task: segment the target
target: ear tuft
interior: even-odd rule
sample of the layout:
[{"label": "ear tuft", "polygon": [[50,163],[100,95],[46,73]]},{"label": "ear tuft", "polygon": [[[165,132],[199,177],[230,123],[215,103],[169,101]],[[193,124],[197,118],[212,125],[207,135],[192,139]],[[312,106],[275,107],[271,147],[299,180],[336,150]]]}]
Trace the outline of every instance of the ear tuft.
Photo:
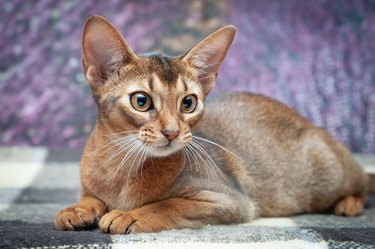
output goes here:
[{"label": "ear tuft", "polygon": [[100,16],[91,16],[86,21],[84,25],[82,39],[82,56],[84,71],[88,81],[94,90],[104,84],[108,74],[116,68],[116,66],[121,66],[125,63],[128,62],[137,57],[136,55],[116,28],[106,19]]},{"label": "ear tuft", "polygon": [[187,61],[191,66],[196,68],[199,72],[199,79],[206,94],[208,94],[211,90],[215,84],[216,76],[225,57],[233,41],[236,32],[236,28],[232,25],[227,25],[213,33],[204,39],[194,47],[184,56],[183,56],[182,60]]}]

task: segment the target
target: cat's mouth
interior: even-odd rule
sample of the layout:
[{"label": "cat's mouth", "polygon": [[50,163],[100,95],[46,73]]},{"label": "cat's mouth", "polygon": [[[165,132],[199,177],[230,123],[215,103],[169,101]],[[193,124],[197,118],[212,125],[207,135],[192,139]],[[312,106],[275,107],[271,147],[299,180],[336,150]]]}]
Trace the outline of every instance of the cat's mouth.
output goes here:
[{"label": "cat's mouth", "polygon": [[183,145],[171,141],[164,144],[160,144],[155,146],[152,146],[150,151],[153,156],[160,157],[168,156],[182,149]]}]

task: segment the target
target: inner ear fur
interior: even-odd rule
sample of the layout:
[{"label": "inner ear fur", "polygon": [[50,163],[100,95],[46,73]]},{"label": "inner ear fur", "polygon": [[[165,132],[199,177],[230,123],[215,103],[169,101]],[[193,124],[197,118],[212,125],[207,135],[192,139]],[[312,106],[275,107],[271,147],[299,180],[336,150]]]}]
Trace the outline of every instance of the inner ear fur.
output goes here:
[{"label": "inner ear fur", "polygon": [[112,72],[127,63],[128,63],[137,58],[137,56],[127,43],[123,37],[115,27],[106,19],[100,16],[91,16],[86,21],[84,25],[82,39],[82,59],[84,72],[89,83],[93,89],[98,88],[104,84],[107,78],[108,74]]},{"label": "inner ear fur", "polygon": [[235,27],[231,25],[227,25],[213,33],[208,36],[191,49],[187,54],[182,57],[182,60],[185,61],[190,65],[198,70],[198,78],[206,95],[212,90],[213,86],[214,87],[217,74],[232,43],[235,36],[236,31]]}]

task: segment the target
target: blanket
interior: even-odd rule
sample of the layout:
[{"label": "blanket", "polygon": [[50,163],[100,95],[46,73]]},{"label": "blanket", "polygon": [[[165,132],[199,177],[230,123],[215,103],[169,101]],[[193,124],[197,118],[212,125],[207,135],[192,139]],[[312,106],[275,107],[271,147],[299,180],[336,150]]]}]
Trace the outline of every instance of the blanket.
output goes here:
[{"label": "blanket", "polygon": [[[62,208],[75,203],[79,196],[80,183],[79,178],[79,162],[80,151],[49,150],[45,148],[0,148],[0,248],[151,248],[232,248],[375,248],[375,195],[369,195],[364,214],[355,218],[339,217],[329,214],[309,214],[290,217],[270,218],[259,219],[247,224],[206,226],[200,229],[194,229],[172,230],[159,233],[153,233],[130,235],[110,235],[101,233],[98,229],[74,232],[68,231],[57,231],[54,227],[55,214]],[[374,172],[375,166],[375,156],[367,156],[361,155],[356,157],[367,171]]]}]

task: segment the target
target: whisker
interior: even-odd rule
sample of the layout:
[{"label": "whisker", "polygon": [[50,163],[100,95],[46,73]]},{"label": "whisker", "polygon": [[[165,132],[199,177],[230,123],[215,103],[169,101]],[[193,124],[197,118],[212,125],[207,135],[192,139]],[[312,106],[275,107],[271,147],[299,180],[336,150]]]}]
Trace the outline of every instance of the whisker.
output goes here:
[{"label": "whisker", "polygon": [[124,149],[123,150],[123,151],[127,150],[126,153],[122,159],[120,163],[117,167],[116,171],[113,174],[108,180],[109,181],[116,176],[119,171],[122,170],[125,163],[128,159],[129,158],[128,156],[132,151],[137,144],[137,141],[134,142],[129,145]]},{"label": "whisker", "polygon": [[195,143],[192,141],[191,140],[191,145],[195,147],[197,150],[195,151],[198,151],[198,155],[201,154],[203,155],[201,157],[206,166],[206,168],[210,169],[210,173],[213,175],[214,173],[215,175],[221,177],[217,174],[216,169],[216,163],[214,166],[212,163],[209,159],[210,159],[207,153],[202,149]]},{"label": "whisker", "polygon": [[[190,142],[193,144],[195,144],[196,148],[200,150],[202,154],[204,154],[210,163],[214,168],[215,170],[216,168],[217,172],[219,172],[222,178],[225,179],[225,178],[220,169],[211,157],[204,149],[201,145],[196,142],[192,141]],[[216,172],[215,173],[217,176]]]},{"label": "whisker", "polygon": [[[135,156],[139,153],[139,150],[142,145],[142,142],[138,141],[136,142],[138,143],[135,143],[131,150],[131,152],[129,149],[129,154],[127,156],[126,160],[122,165],[122,169],[123,167],[128,160],[129,160],[131,156]],[[132,161],[132,163],[128,169],[127,171],[129,172],[131,170],[131,166],[132,166],[136,158],[135,157]],[[137,154],[135,154],[136,152]]]},{"label": "whisker", "polygon": [[[190,148],[192,151],[193,155],[199,156],[197,157],[196,157],[198,162],[198,157],[200,160],[201,163],[202,161],[204,168],[205,166],[206,175],[207,173],[207,178],[210,180],[208,169],[212,170],[205,159],[202,156],[199,152],[199,150],[197,151],[194,147],[195,145],[190,142]],[[199,174],[201,179],[202,178],[201,173],[201,172],[199,169],[200,174]],[[199,167],[199,164],[198,165]]]},{"label": "whisker", "polygon": [[125,161],[122,161],[121,165],[121,169],[124,169],[124,166],[128,159],[130,159],[130,156],[132,156],[138,148],[139,147],[141,146],[141,142],[138,140],[135,142],[134,142],[133,146],[130,148],[129,149],[127,155],[126,153],[126,158],[122,159]]},{"label": "whisker", "polygon": [[102,149],[104,149],[106,147],[111,145],[111,144],[115,144],[115,146],[114,147],[118,144],[116,144],[115,143],[123,138],[118,138],[120,139],[116,139],[116,141],[111,141],[108,143],[106,143],[106,144],[91,152],[88,154],[90,155],[94,154]]},{"label": "whisker", "polygon": [[[141,165],[141,169],[142,169],[145,158],[146,160],[145,156],[147,152],[147,146],[146,148],[145,144],[142,144],[140,151],[141,151],[140,155],[139,160],[136,159],[139,157],[137,156],[138,157],[134,160],[137,160],[138,162],[135,171],[136,169],[136,177],[138,177],[139,168]],[[143,180],[143,174],[141,171],[141,176]]]},{"label": "whisker", "polygon": [[223,146],[220,145],[212,141],[201,137],[195,136],[193,135],[192,137],[199,140],[203,141],[216,146],[222,149],[227,152],[228,152],[243,162],[244,162],[244,160],[233,152]]},{"label": "whisker", "polygon": [[[103,152],[100,154],[99,155],[99,156],[103,154],[107,151],[119,145],[117,144],[119,143],[116,142],[121,141],[121,142],[134,139],[137,138],[132,135],[130,135],[128,136],[119,138],[112,141],[97,149],[96,150],[89,153],[90,155],[99,151],[100,150],[105,148],[106,147],[111,145],[112,144],[116,144],[111,147],[107,149]],[[120,140],[124,140],[122,141]]]},{"label": "whisker", "polygon": [[201,178],[201,174],[199,168],[200,168],[197,156],[196,157],[195,151],[192,147],[192,146],[189,142],[186,146],[186,147],[191,154],[192,156],[192,158],[194,162],[194,172],[197,166],[198,167],[199,175],[200,173],[199,178]]},{"label": "whisker", "polygon": [[[196,150],[192,144],[190,144],[190,149],[193,154],[194,155],[198,155],[198,157],[195,157],[198,163],[197,165],[198,166],[199,174],[199,178],[202,178],[200,167],[201,163],[200,165],[199,162],[201,162],[205,169],[207,176],[207,178],[210,185],[211,183],[211,179],[210,174],[212,174],[212,170],[210,166],[203,157],[204,156],[200,155],[200,152]],[[208,171],[209,170],[211,171]]]},{"label": "whisker", "polygon": [[[195,148],[199,156],[200,153],[201,155],[200,157],[203,162],[205,166],[208,177],[209,183],[211,182],[211,178],[215,175],[219,177],[220,177],[216,171],[215,165],[212,165],[212,164],[208,158],[206,154],[206,153],[199,148],[198,147],[196,144],[192,143],[192,147],[196,147]],[[208,171],[209,169],[209,173]]]},{"label": "whisker", "polygon": [[[123,159],[122,160],[127,157],[128,152],[127,150],[132,148],[136,142],[137,141],[129,141],[125,144],[127,145],[122,145],[119,150],[116,151],[115,155],[113,155],[104,162],[98,169],[98,170],[103,167],[106,163],[113,159],[118,155],[121,153],[126,151],[126,153]],[[117,168],[113,175],[117,174],[118,170]],[[112,178],[112,177],[113,176],[109,177]]]},{"label": "whisker", "polygon": [[[200,156],[200,157],[207,166],[210,167],[210,166],[207,161],[208,160],[204,160],[207,159],[207,155],[206,155],[205,151],[198,147],[196,143],[194,141],[190,141],[190,145],[194,148],[195,148],[197,149],[193,151],[199,152],[197,153],[198,155],[202,154],[202,156]],[[215,171],[214,173],[217,175]],[[204,157],[206,158],[203,158]],[[212,172],[212,169],[211,170]]]},{"label": "whisker", "polygon": [[106,133],[105,136],[119,135],[124,134],[134,133],[138,133],[140,131],[138,130],[127,130],[129,131],[124,131],[116,133]]},{"label": "whisker", "polygon": [[107,179],[107,183],[113,179],[117,174],[120,170],[123,170],[124,165],[129,159],[134,152],[135,151],[136,151],[139,146],[139,141],[135,141],[135,142],[128,146],[127,148],[129,148],[118,166],[116,170],[112,175],[111,177]]},{"label": "whisker", "polygon": [[[184,165],[189,164],[189,166],[191,174],[191,178],[193,178],[193,171],[192,164],[189,154],[188,148],[186,147],[183,148],[184,158]],[[188,159],[186,162],[186,158]]]},{"label": "whisker", "polygon": [[[147,148],[144,144],[143,148],[144,152],[144,155],[141,156],[140,161],[137,167],[137,172],[139,171],[139,167],[140,167],[141,175],[142,179],[144,179],[143,172],[143,165],[146,160],[149,156],[151,152],[150,153],[150,148]],[[146,144],[147,146],[147,143]]]},{"label": "whisker", "polygon": [[106,165],[106,163],[113,159],[118,155],[125,150],[130,146],[131,146],[132,140],[126,140],[128,141],[121,142],[118,144],[116,145],[119,146],[119,149],[118,149],[105,161],[98,167],[94,173],[95,174],[97,174],[100,169],[104,166]]},{"label": "whisker", "polygon": [[[129,180],[131,173],[132,175],[132,170],[134,163],[135,162],[137,157],[139,153],[139,152],[138,150],[136,158],[133,159],[131,164],[128,170],[127,171],[127,176],[126,183],[128,186],[129,182]],[[140,147],[142,150],[141,146],[142,148],[142,143],[143,142],[139,141],[138,145],[134,151],[133,152],[133,153],[139,149]]]}]

